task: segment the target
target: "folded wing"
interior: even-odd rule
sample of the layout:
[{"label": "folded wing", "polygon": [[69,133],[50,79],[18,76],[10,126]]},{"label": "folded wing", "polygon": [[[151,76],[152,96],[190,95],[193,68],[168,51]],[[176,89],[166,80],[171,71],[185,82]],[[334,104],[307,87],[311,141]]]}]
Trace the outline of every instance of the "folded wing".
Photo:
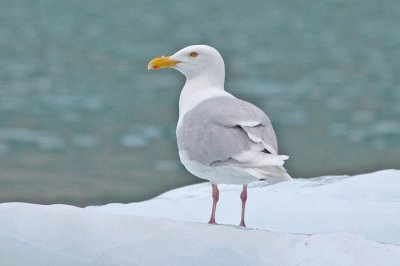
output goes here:
[{"label": "folded wing", "polygon": [[263,179],[267,176],[283,176],[287,175],[285,170],[282,166],[288,157],[284,155],[278,155],[278,147],[275,133],[269,119],[265,113],[257,107],[249,103],[236,98],[226,97],[219,97],[204,101],[187,113],[183,119],[182,124],[177,133],[178,144],[178,148],[185,151],[189,158],[205,165],[240,164],[240,167],[248,169],[250,174]]}]

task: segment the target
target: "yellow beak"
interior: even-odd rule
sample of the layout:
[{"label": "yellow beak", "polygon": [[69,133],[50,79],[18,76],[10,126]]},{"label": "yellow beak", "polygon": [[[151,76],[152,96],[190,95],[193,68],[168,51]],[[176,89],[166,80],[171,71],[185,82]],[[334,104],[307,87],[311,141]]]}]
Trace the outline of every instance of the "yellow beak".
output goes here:
[{"label": "yellow beak", "polygon": [[158,57],[151,60],[148,64],[148,69],[152,69],[154,70],[164,68],[172,68],[176,66],[176,64],[180,63],[180,61],[178,61],[170,59],[170,56],[164,57],[164,56],[162,57]]}]

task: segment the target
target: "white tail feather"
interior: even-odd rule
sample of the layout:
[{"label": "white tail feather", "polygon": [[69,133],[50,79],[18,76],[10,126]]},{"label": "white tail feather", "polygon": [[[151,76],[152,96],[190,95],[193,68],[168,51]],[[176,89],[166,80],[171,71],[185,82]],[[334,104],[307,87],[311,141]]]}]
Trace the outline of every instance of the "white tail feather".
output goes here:
[{"label": "white tail feather", "polygon": [[248,153],[247,155],[249,160],[241,162],[241,166],[245,168],[248,173],[257,178],[261,179],[265,179],[268,181],[279,181],[290,180],[292,179],[283,166],[284,165],[284,161],[288,159],[289,157],[285,155],[263,154],[257,153],[253,153],[251,158]]}]

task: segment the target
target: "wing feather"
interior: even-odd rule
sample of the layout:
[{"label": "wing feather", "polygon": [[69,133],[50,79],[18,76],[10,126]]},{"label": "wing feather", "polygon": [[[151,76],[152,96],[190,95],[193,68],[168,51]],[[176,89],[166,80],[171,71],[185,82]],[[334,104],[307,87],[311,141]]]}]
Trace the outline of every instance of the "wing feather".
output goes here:
[{"label": "wing feather", "polygon": [[263,144],[264,148],[268,150],[272,154],[278,154],[278,148],[277,139],[270,120],[264,112],[256,106],[248,102],[234,98],[227,98],[222,101],[223,103],[219,112],[215,114],[215,120],[226,126],[231,127],[240,126],[246,133],[251,141]]}]

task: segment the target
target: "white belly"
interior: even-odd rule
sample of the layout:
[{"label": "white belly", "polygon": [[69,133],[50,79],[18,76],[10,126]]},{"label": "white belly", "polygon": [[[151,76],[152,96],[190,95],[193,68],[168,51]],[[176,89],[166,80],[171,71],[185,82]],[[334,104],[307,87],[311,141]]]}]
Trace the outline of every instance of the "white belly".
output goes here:
[{"label": "white belly", "polygon": [[246,184],[255,181],[259,179],[250,174],[245,170],[239,167],[230,165],[226,165],[208,166],[189,159],[188,155],[183,151],[179,151],[180,160],[187,170],[194,175],[202,179],[208,180],[212,183],[217,184]]}]

